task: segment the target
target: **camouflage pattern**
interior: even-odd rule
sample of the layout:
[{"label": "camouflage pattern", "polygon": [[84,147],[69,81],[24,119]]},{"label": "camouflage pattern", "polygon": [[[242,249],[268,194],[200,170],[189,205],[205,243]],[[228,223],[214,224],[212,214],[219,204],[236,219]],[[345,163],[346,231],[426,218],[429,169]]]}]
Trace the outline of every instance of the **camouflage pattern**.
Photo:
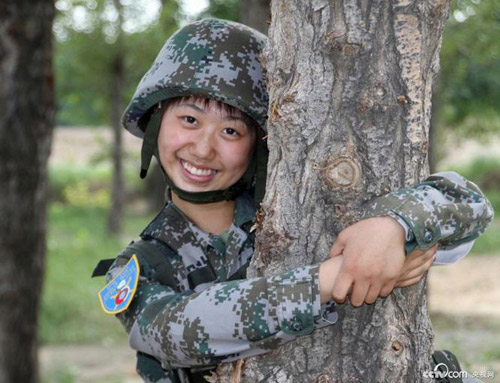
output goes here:
[{"label": "camouflage pattern", "polygon": [[[137,292],[129,309],[117,316],[128,332],[131,346],[140,352],[138,371],[146,382],[191,382],[189,368],[205,367],[264,353],[300,336],[308,334],[318,328],[335,323],[337,316],[334,303],[320,305],[318,265],[306,266],[273,277],[244,279],[246,268],[254,251],[251,230],[255,217],[255,210],[251,198],[245,194],[237,198],[234,222],[226,236],[220,237],[201,231],[170,202],[143,232],[140,237],[164,251],[166,260],[172,268],[172,287],[159,283],[156,269],[150,265],[137,253],[141,266],[141,275]],[[408,245],[427,248],[438,241],[446,249],[457,247],[476,238],[486,227],[493,217],[491,206],[476,186],[454,173],[442,173],[431,177],[416,187],[399,190],[377,199],[369,206],[366,216],[390,215],[409,228]],[[118,273],[133,253],[127,248],[116,260],[108,274],[108,280]],[[142,363],[144,355],[151,355],[147,363]]]},{"label": "camouflage pattern", "polygon": [[[204,232],[198,228],[173,204],[169,203],[142,233],[141,237],[156,246],[162,247],[173,270],[174,286],[162,285],[156,281],[155,271],[139,253],[141,276],[138,289],[130,308],[118,316],[129,334],[132,348],[161,360],[164,369],[176,368],[175,379],[186,380],[187,372],[179,368],[197,366],[213,366],[221,362],[235,360],[267,352],[299,336],[311,333],[314,329],[335,323],[337,316],[334,303],[320,305],[318,274],[319,265],[302,267],[279,276],[264,278],[230,280],[247,267],[253,253],[253,235],[249,232],[254,223],[255,209],[251,197],[246,193],[237,198],[234,222],[224,239],[220,237]],[[134,252],[126,249],[116,260],[107,277],[111,279],[120,271]],[[172,379],[166,370],[163,377],[152,379],[151,372],[142,370],[139,363],[138,370],[145,381],[168,382]]]},{"label": "camouflage pattern", "polygon": [[466,254],[458,254],[450,260],[448,250],[455,248],[459,245],[469,243],[483,233],[493,219],[494,214],[492,206],[476,185],[453,172],[444,172],[432,175],[422,183],[412,188],[398,190],[374,200],[366,211],[364,218],[379,216],[391,216],[410,229],[407,236],[406,251],[410,251],[417,247],[421,249],[427,249],[439,242],[439,249],[435,263],[452,263]]},{"label": "camouflage pattern", "polygon": [[182,96],[196,96],[215,99],[235,107],[254,119],[263,129],[267,118],[268,97],[264,76],[259,57],[267,41],[266,36],[255,30],[242,24],[218,19],[205,19],[187,25],[179,30],[167,40],[152,66],[139,83],[135,93],[122,118],[122,122],[125,128],[138,137],[143,137],[144,133],[137,123],[152,106],[165,99]]}]

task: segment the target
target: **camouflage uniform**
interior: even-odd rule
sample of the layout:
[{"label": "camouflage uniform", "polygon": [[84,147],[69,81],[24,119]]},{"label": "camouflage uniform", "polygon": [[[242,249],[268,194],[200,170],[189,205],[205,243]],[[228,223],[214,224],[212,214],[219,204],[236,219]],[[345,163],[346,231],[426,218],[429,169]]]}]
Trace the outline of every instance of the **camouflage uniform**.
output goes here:
[{"label": "camouflage uniform", "polygon": [[[246,269],[254,251],[254,239],[250,229],[254,223],[255,211],[252,198],[243,193],[237,195],[234,222],[226,235],[216,236],[199,230],[174,204],[169,203],[142,233],[140,243],[145,243],[159,255],[153,261],[131,244],[117,258],[108,273],[108,281],[119,273],[132,255],[136,253],[140,264],[140,278],[138,288],[128,309],[117,315],[129,334],[130,345],[138,351],[138,371],[146,382],[167,383],[199,381],[191,368],[205,367],[266,352],[322,326],[333,324],[337,319],[334,302],[321,306],[318,279],[318,265],[308,265],[274,277],[246,279]],[[141,174],[145,174],[155,147],[161,114],[154,107],[165,99],[183,96],[195,96],[215,99],[233,106],[250,116],[264,129],[268,105],[268,99],[259,56],[266,42],[265,36],[241,24],[218,20],[201,20],[184,27],[168,40],[150,69],[142,79],[131,102],[124,113],[123,124],[134,135],[144,138]],[[491,207],[477,188],[455,174],[437,175],[416,187],[395,192],[375,200],[365,217],[387,215],[396,218],[407,232],[407,250],[417,247],[428,248],[438,241],[447,252],[439,251],[437,262],[447,263],[463,256],[470,248],[470,244],[485,228],[492,217]]]},{"label": "camouflage uniform", "polygon": [[[249,232],[256,216],[252,200],[246,193],[237,198],[234,222],[226,236],[220,237],[204,232],[195,226],[171,201],[141,234],[142,239],[149,242],[165,254],[169,267],[162,270],[173,275],[171,287],[159,282],[158,270],[138,254],[141,267],[139,287],[129,309],[118,316],[128,333],[131,346],[139,352],[138,371],[146,382],[173,382],[178,379],[189,383],[190,367],[210,366],[267,352],[297,337],[311,333],[315,329],[336,322],[335,304],[320,305],[318,274],[319,265],[305,266],[277,276],[264,278],[244,279],[246,269],[253,253],[253,234]],[[441,244],[435,263],[449,263],[462,257],[469,251],[471,242],[486,229],[493,216],[491,207],[478,188],[455,173],[445,173],[432,176],[416,187],[399,190],[376,199],[366,213],[366,217],[388,215],[397,219],[407,229],[407,249],[418,247],[425,249],[436,243]],[[135,251],[132,245],[120,254],[108,274],[108,280],[117,274]],[[167,369],[173,369],[173,375],[169,375]]]}]

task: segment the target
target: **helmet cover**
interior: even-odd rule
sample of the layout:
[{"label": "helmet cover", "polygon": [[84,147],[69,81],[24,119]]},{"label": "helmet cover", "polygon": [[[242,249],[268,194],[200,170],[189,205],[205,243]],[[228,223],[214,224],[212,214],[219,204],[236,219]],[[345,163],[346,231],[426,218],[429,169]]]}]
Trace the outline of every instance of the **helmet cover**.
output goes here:
[{"label": "helmet cover", "polygon": [[267,41],[267,37],[254,29],[239,23],[217,19],[204,19],[184,26],[167,40],[151,67],[141,80],[131,101],[123,115],[121,124],[135,136],[144,137],[145,124],[138,123],[153,106],[166,99],[184,96],[191,96],[214,99],[230,105],[240,110],[256,121],[263,129],[267,118],[268,100],[265,79],[259,57]]}]

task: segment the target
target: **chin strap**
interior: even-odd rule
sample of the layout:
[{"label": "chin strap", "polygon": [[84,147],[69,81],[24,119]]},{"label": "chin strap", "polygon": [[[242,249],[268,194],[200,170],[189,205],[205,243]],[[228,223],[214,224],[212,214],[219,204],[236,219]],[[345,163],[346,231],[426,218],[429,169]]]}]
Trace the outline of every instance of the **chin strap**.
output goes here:
[{"label": "chin strap", "polygon": [[200,204],[218,202],[226,200],[233,200],[244,191],[251,189],[256,171],[256,165],[257,163],[255,153],[246,171],[240,180],[228,188],[223,190],[208,191],[200,192],[189,192],[177,187],[162,167],[162,170],[165,177],[168,188],[179,196],[183,200],[196,204]]},{"label": "chin strap", "polygon": [[[192,203],[199,204],[217,202],[227,200],[233,200],[245,190],[251,190],[254,185],[254,199],[257,205],[261,202],[265,192],[268,152],[266,144],[262,141],[258,140],[252,159],[246,171],[240,180],[233,185],[226,189],[222,190],[198,192],[189,192],[179,188],[175,185],[161,166],[168,188],[175,193],[182,199]],[[159,106],[154,109],[150,118],[145,124],[145,132],[141,152],[141,165],[140,178],[145,179],[153,154],[160,164],[158,149],[158,137],[161,124],[162,114],[162,110]]]},{"label": "chin strap", "polygon": [[158,149],[157,143],[158,141],[158,136],[161,124],[162,114],[162,110],[158,105],[154,110],[144,130],[145,134],[143,140],[141,152],[141,165],[140,178],[143,179],[146,177],[150,164],[153,155],[159,156],[157,155]]}]

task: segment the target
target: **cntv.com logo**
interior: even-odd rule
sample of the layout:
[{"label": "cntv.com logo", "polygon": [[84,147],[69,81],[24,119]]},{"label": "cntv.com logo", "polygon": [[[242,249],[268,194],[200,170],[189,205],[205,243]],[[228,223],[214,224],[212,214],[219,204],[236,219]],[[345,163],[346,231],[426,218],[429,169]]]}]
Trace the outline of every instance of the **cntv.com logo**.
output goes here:
[{"label": "cntv.com logo", "polygon": [[467,378],[468,375],[466,371],[450,371],[447,365],[443,363],[440,363],[435,366],[433,371],[425,371],[423,374],[424,377],[433,378],[431,379],[445,378],[449,377],[450,378]]}]

